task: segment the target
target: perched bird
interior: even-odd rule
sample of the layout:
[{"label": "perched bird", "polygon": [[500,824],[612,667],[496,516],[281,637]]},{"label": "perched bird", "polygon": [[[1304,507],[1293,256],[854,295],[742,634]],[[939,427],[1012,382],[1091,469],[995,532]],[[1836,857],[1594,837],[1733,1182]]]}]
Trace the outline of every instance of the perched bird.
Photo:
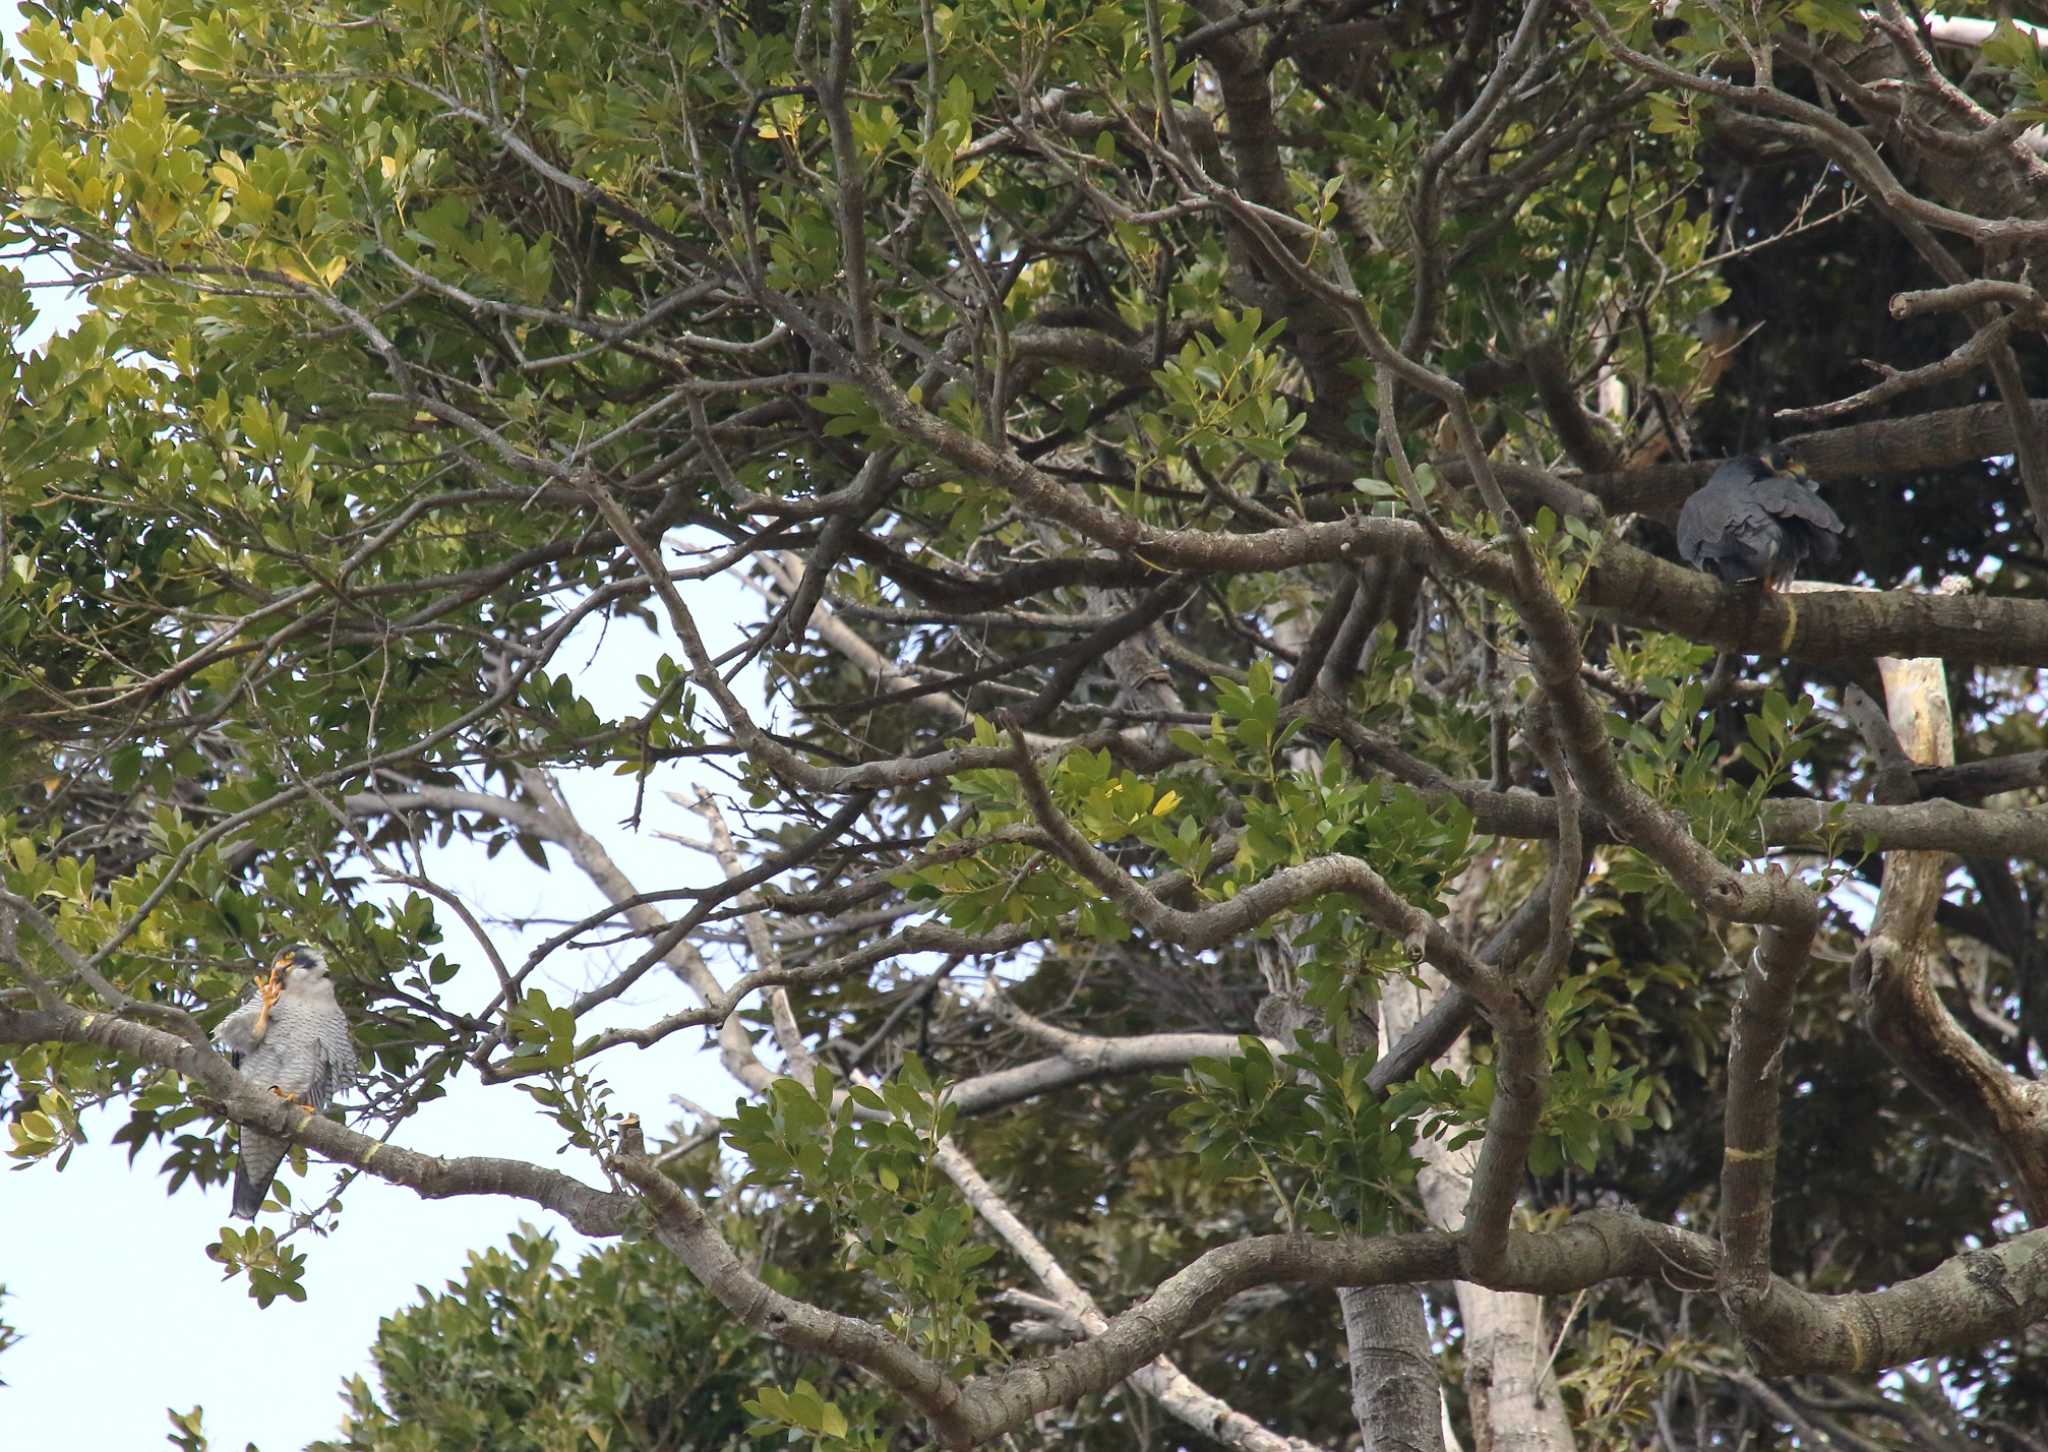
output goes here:
[{"label": "perched bird", "polygon": [[[334,994],[325,956],[316,948],[296,943],[277,952],[256,992],[216,1028],[213,1039],[245,1077],[287,1099],[317,1112],[354,1079],[357,1061],[346,1018]],[[288,1143],[244,1125],[234,1186],[233,1215],[252,1220],[262,1206]]]},{"label": "perched bird", "polygon": [[1686,562],[1729,583],[1759,581],[1766,593],[1784,589],[1807,558],[1825,563],[1835,559],[1846,526],[1805,481],[1804,472],[1785,448],[1774,446],[1760,455],[1742,456],[1725,461],[1682,506],[1677,525],[1678,548]]}]

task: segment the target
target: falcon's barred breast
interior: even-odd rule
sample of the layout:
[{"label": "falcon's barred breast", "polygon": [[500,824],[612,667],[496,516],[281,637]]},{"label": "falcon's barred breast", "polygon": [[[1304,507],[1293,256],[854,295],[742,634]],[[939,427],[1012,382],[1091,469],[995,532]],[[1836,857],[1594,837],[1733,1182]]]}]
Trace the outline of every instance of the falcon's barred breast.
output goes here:
[{"label": "falcon's barred breast", "polygon": [[[357,1061],[346,1018],[334,994],[323,953],[307,945],[292,945],[275,954],[256,993],[218,1026],[213,1037],[239,1071],[255,1083],[316,1111],[323,1108],[354,1079]],[[241,1131],[239,1160],[234,1185],[233,1215],[252,1220],[261,1207],[288,1146],[286,1141],[246,1126]]]},{"label": "falcon's barred breast", "polygon": [[1676,537],[1684,561],[1729,583],[1759,580],[1767,591],[1784,588],[1808,558],[1825,564],[1836,557],[1845,527],[1833,510],[1805,483],[1785,451],[1775,448],[1762,454],[1732,458],[1716,469],[1705,485],[1687,499],[1679,515]]}]

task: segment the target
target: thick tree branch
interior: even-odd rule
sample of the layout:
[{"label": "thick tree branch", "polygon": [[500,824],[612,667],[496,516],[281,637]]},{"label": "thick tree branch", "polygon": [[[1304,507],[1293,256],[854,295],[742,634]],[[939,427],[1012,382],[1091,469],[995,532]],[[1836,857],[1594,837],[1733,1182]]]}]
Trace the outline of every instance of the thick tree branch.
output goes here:
[{"label": "thick tree branch", "polygon": [[[1072,1278],[1002,1196],[983,1177],[959,1147],[949,1140],[940,1142],[933,1158],[985,1223],[996,1232],[1071,1318],[1090,1335],[1100,1335],[1109,1325],[1092,1296]],[[1197,1385],[1164,1353],[1133,1373],[1129,1381],[1159,1402],[1169,1413],[1211,1438],[1246,1452],[1318,1452],[1314,1444],[1274,1432]]]},{"label": "thick tree branch", "polygon": [[[1893,1061],[1918,1085],[1958,1118],[2005,1164],[2036,1224],[2048,1213],[2048,1095],[2037,1082],[2014,1075],[1956,1021],[1934,987],[1932,961],[1938,942],[1934,917],[1955,859],[1941,852],[1889,853],[1877,914],[1852,972],[1867,1028]],[[1953,763],[1954,737],[1944,672],[1939,660],[1880,660],[1893,728],[1904,750],[1916,760],[1939,768]]]},{"label": "thick tree branch", "polygon": [[431,1199],[504,1194],[556,1212],[583,1233],[599,1237],[618,1234],[627,1223],[628,1197],[593,1187],[560,1172],[516,1160],[477,1156],[442,1158],[411,1151],[356,1132],[284,1100],[240,1075],[217,1052],[110,1014],[94,1014],[68,1007],[14,1013],[0,1008],[0,1043],[71,1043],[91,1045],[138,1063],[174,1070],[207,1090],[231,1120],[307,1146],[326,1156]]}]

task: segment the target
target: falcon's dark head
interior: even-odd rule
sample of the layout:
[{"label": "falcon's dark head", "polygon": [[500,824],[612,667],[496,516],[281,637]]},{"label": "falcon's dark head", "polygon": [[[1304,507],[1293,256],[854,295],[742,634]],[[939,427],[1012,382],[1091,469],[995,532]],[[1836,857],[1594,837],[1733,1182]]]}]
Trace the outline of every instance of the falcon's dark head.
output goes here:
[{"label": "falcon's dark head", "polygon": [[1764,472],[1757,477],[1767,477],[1772,474],[1789,475],[1804,480],[1808,478],[1806,466],[1797,456],[1792,446],[1785,444],[1771,444],[1763,449],[1757,457],[1764,467]]},{"label": "falcon's dark head", "polygon": [[289,982],[295,975],[316,982],[328,974],[328,965],[324,953],[318,948],[305,944],[292,944],[278,950],[262,971],[277,974],[281,982]]}]

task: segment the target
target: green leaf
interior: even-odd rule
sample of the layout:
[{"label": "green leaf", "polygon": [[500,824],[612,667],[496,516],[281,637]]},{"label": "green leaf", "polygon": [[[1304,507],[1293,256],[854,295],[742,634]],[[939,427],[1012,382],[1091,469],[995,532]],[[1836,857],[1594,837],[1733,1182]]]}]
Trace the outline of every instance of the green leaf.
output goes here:
[{"label": "green leaf", "polygon": [[2038,71],[2042,68],[2039,43],[2030,31],[2022,29],[2010,16],[2001,16],[1991,34],[1981,45],[1980,53],[1988,63],[2010,69]]}]

